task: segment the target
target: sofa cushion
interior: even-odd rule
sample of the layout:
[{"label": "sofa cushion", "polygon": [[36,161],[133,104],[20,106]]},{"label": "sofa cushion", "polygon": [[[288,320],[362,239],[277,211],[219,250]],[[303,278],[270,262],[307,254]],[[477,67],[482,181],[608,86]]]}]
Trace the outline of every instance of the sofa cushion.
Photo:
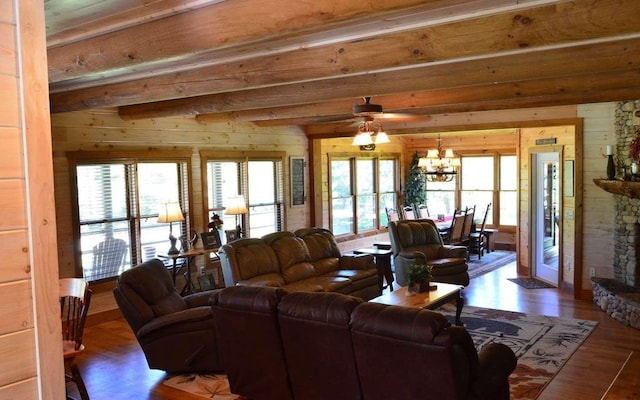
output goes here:
[{"label": "sofa cushion", "polygon": [[267,274],[255,276],[249,279],[239,281],[235,284],[242,285],[260,286],[267,287],[281,287],[286,283],[282,276],[278,273],[271,273]]},{"label": "sofa cushion", "polygon": [[265,275],[271,273],[279,273],[280,270],[277,256],[272,248],[260,240],[255,241],[251,240],[247,245],[239,246],[235,249],[235,255],[238,265],[242,266],[238,271],[240,280],[247,280],[257,276]]},{"label": "sofa cushion", "polygon": [[326,277],[337,277],[348,278],[351,282],[351,290],[354,291],[362,289],[366,287],[374,285],[378,285],[378,274],[376,268],[371,270],[339,270],[327,273],[321,276]]},{"label": "sofa cushion", "polygon": [[264,236],[262,238],[266,244],[272,247],[277,257],[280,267],[280,271],[286,283],[299,281],[314,276],[316,273],[313,266],[309,261],[309,254],[306,246],[303,240],[297,237],[291,232],[276,232]]}]

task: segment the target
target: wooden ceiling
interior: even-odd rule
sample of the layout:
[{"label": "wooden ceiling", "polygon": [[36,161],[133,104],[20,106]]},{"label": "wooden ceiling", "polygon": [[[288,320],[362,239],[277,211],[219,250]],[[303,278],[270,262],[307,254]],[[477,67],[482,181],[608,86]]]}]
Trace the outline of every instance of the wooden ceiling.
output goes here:
[{"label": "wooden ceiling", "polygon": [[[427,118],[435,114],[552,106],[640,98],[640,2],[636,0],[449,0],[445,1],[395,0],[109,0],[45,0],[51,108],[53,113],[117,106],[121,117],[128,120],[193,114],[200,122],[249,121],[261,125],[303,125],[308,135],[339,136],[353,131],[352,107],[368,95],[387,112],[402,112]],[[398,133],[415,131],[425,122],[384,120],[386,130]]]}]

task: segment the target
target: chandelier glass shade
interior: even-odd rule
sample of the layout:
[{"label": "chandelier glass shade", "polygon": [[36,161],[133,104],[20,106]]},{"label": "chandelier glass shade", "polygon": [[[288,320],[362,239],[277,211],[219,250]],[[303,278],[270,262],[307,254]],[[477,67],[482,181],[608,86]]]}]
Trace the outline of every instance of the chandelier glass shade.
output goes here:
[{"label": "chandelier glass shade", "polygon": [[418,165],[422,170],[426,180],[429,182],[451,182],[455,177],[461,164],[459,157],[456,157],[452,149],[442,150],[442,144],[439,136],[437,149],[429,149],[424,157],[419,159]]}]

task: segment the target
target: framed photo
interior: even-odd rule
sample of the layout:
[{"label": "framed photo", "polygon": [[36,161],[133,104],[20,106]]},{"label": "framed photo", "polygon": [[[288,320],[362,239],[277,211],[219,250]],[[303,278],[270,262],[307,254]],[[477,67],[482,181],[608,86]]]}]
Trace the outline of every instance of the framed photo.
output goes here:
[{"label": "framed photo", "polygon": [[211,290],[216,288],[216,286],[214,278],[212,274],[204,274],[206,275],[198,276],[198,280],[200,289],[200,291],[204,291]]},{"label": "framed photo", "polygon": [[221,241],[217,229],[212,232],[204,232],[200,234],[203,244],[203,249],[207,250],[219,248],[221,245]]},{"label": "framed photo", "polygon": [[305,181],[304,172],[305,163],[303,157],[290,157],[290,177],[291,199],[291,207],[300,206],[304,206],[305,202],[305,187],[304,189]]},{"label": "framed photo", "polygon": [[238,239],[238,237],[237,230],[225,230],[226,239],[227,243],[229,243],[234,241]]}]

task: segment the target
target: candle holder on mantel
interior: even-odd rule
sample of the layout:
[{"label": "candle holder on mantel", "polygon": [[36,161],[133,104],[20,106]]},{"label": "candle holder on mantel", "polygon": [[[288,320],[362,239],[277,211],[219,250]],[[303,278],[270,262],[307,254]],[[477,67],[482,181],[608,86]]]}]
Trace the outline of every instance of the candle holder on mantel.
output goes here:
[{"label": "candle holder on mantel", "polygon": [[615,166],[613,158],[612,147],[611,145],[607,145],[606,149],[607,157],[607,179],[610,180],[614,180],[616,175]]}]

